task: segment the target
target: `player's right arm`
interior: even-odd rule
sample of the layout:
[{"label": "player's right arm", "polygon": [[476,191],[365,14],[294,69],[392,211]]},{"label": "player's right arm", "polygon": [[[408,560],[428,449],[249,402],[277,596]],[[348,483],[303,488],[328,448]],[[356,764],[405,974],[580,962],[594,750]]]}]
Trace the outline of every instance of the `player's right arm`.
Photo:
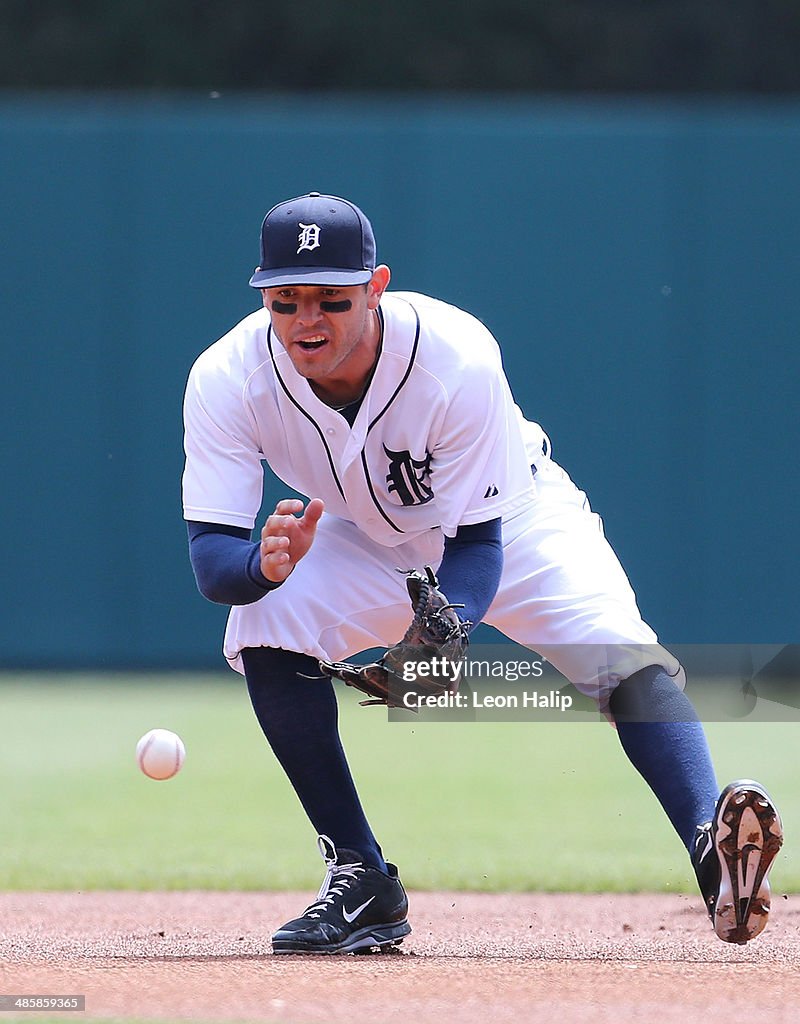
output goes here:
[{"label": "player's right arm", "polygon": [[305,508],[300,499],[280,500],[262,528],[260,541],[251,542],[251,532],[245,528],[212,523],[192,521],[188,523],[190,559],[199,590],[208,600],[225,605],[244,605],[256,602],[287,579],[296,564],[310,550],[324,506],[320,499],[312,499]]},{"label": "player's right arm", "polygon": [[274,586],[260,572],[260,543],[251,541],[251,531],[245,528],[190,520],[187,524],[190,560],[199,591],[207,599],[216,603],[233,606],[250,604],[260,599]]},{"label": "player's right arm", "polygon": [[261,533],[260,552],[260,571],[265,579],[276,585],[288,578],[297,563],[309,550],[315,537],[317,525],[324,510],[324,504],[320,498],[313,498],[305,507],[300,499],[285,499],[277,503],[274,513],[268,517]]},{"label": "player's right arm", "polygon": [[199,356],[189,376],[184,401],[184,443],[186,458],[183,480],[183,502],[189,537],[190,558],[200,592],[209,600],[228,605],[244,605],[258,600],[285,580],[311,546],[324,503],[312,498],[304,512],[302,502],[293,498],[279,502],[256,541],[250,538],[262,499],[264,455],[255,421],[245,399],[245,384],[254,369],[242,353],[238,331],[234,332]]}]

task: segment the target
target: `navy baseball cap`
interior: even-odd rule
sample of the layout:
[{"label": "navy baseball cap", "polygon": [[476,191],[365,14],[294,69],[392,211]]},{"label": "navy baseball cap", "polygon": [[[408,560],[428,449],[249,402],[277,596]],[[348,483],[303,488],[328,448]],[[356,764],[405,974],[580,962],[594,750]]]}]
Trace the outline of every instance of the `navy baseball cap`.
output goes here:
[{"label": "navy baseball cap", "polygon": [[295,285],[347,286],[367,283],[371,278],[375,268],[376,250],[371,223],[358,207],[344,199],[313,192],[276,205],[265,216],[261,231],[261,262],[248,283],[255,288]]}]

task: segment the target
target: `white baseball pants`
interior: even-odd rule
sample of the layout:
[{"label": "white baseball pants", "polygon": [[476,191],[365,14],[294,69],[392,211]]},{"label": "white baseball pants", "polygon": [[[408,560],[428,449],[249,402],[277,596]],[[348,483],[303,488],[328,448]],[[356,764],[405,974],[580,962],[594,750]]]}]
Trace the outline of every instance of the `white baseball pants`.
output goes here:
[{"label": "white baseball pants", "polygon": [[[538,467],[533,483],[531,505],[503,523],[504,565],[500,586],[484,620],[514,641],[544,657],[579,690],[597,701],[603,709],[617,683],[647,665],[661,664],[681,687],[685,682],[679,662],[657,642],[656,634],[642,619],[630,583],[585,496],[558,465],[548,460]],[[392,548],[377,545],[350,522],[324,514],[312,548],[283,585],[254,604],[231,609],[223,651],[234,669],[243,671],[239,652],[245,647],[277,647],[332,661],[345,660],[363,650],[388,646],[400,640],[410,621],[410,607],[404,576],[396,570],[439,565],[444,547],[441,531],[434,529],[414,540]]]}]

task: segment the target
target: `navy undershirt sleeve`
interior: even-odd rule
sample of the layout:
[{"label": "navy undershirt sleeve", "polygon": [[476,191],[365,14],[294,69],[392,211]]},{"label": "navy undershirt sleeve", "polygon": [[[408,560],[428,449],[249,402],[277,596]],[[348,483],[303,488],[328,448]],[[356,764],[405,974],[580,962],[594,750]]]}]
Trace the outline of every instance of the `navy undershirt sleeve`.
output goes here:
[{"label": "navy undershirt sleeve", "polygon": [[[266,580],[260,570],[260,543],[250,541],[250,531],[244,528],[207,523],[187,522],[191,562],[199,590],[209,601],[229,605],[244,605],[252,603],[280,585]],[[501,518],[486,522],[460,527],[454,537],[445,539],[444,554],[438,573],[441,589],[453,603],[465,605],[457,611],[462,620],[477,624],[482,620],[497,591],[503,566]]]},{"label": "navy undershirt sleeve", "polygon": [[456,610],[461,619],[476,625],[483,619],[498,589],[503,567],[502,520],[498,518],[487,522],[459,527],[454,537],[445,539],[443,558],[437,574],[441,590],[451,602],[465,606]]},{"label": "navy undershirt sleeve", "polygon": [[260,571],[260,543],[251,541],[251,531],[244,528],[211,523],[187,522],[190,558],[199,591],[210,601],[227,605],[246,605],[256,601],[280,585],[267,580]]}]

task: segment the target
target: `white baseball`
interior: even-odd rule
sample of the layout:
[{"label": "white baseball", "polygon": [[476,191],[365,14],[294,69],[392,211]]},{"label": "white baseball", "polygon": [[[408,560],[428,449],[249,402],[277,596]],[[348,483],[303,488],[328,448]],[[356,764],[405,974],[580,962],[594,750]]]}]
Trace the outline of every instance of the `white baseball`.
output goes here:
[{"label": "white baseball", "polygon": [[140,770],[151,779],[164,780],[171,778],[181,769],[185,758],[185,746],[180,737],[172,731],[157,728],[151,730],[141,737],[136,746],[136,757]]}]

